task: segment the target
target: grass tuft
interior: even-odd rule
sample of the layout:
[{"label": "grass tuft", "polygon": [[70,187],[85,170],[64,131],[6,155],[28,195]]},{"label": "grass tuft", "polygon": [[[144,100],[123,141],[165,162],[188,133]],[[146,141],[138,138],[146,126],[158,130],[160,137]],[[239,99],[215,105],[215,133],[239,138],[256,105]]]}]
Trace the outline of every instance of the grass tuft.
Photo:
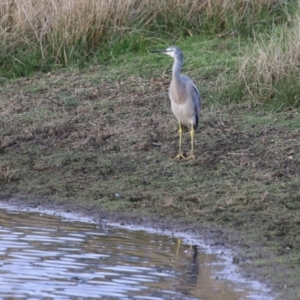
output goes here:
[{"label": "grass tuft", "polygon": [[257,39],[253,48],[249,50],[241,59],[238,76],[238,83],[233,85],[236,89],[235,98],[249,101],[256,104],[266,104],[276,109],[281,108],[295,108],[300,106],[300,98],[299,94],[300,84],[299,78],[300,72],[300,51],[299,47],[300,39],[300,15],[294,19],[292,28],[285,26],[278,28],[274,28],[271,35],[266,39],[265,35]]}]

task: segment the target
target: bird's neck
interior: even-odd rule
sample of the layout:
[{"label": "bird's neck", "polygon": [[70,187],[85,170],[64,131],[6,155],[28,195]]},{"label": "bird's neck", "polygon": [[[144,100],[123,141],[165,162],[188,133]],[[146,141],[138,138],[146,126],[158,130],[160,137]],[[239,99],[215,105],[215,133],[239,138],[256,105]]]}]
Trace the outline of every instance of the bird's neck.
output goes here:
[{"label": "bird's neck", "polygon": [[174,80],[175,80],[180,77],[180,73],[182,66],[182,62],[179,61],[175,58],[172,70],[172,76]]}]

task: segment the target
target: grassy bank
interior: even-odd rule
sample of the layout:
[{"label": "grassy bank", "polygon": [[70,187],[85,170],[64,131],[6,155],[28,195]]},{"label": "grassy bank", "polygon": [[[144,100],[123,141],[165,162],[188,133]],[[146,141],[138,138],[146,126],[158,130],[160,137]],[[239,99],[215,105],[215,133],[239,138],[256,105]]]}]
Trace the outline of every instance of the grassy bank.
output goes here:
[{"label": "grassy bank", "polygon": [[[181,41],[179,45],[185,54],[184,72],[193,77],[203,95],[203,108],[200,126],[196,134],[196,160],[176,162],[172,158],[176,155],[178,142],[177,124],[171,112],[167,95],[172,61],[167,57],[146,53],[138,55],[130,52],[111,61],[111,65],[96,65],[81,69],[72,69],[37,74],[29,78],[22,78],[13,81],[2,79],[0,95],[0,154],[1,158],[0,167],[1,197],[17,196],[34,205],[52,203],[74,209],[125,213],[133,217],[154,215],[167,219],[174,219],[225,229],[237,237],[243,253],[242,265],[249,266],[256,265],[256,272],[267,279],[272,279],[277,290],[284,293],[281,299],[298,299],[300,294],[299,271],[300,254],[299,223],[300,125],[298,110],[270,111],[262,105],[256,107],[249,101],[227,103],[222,91],[228,79],[236,77],[240,64],[240,58],[249,46],[247,42],[231,37],[210,39],[195,36]],[[184,140],[184,151],[189,151],[189,138],[186,132]]]},{"label": "grassy bank", "polygon": [[172,40],[197,34],[231,34],[249,36],[256,32],[272,28],[272,24],[281,24],[290,20],[291,13],[295,11],[297,1],[288,1],[258,0],[254,1],[206,0],[197,1],[175,0],[153,1],[145,0],[141,1],[123,0],[93,0],[89,1],[79,0],[60,1],[56,0],[26,0],[22,1],[8,0],[0,3],[0,74],[6,77],[26,76],[37,70],[48,71],[64,66],[83,66],[94,59],[103,63],[114,56],[130,51],[138,52],[144,51],[146,47],[162,39]]}]

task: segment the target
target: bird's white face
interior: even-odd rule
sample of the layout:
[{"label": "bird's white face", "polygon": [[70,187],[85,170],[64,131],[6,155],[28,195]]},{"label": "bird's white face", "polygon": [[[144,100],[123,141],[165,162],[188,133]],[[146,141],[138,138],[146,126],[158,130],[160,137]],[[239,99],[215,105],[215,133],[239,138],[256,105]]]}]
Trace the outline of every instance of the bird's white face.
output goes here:
[{"label": "bird's white face", "polygon": [[176,49],[174,47],[170,47],[166,49],[164,53],[174,58],[175,57],[175,53]]}]

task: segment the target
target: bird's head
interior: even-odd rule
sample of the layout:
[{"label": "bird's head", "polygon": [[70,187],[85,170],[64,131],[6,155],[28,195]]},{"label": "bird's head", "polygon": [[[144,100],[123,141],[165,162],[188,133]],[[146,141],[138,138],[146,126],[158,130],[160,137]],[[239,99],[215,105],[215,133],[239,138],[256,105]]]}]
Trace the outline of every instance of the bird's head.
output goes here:
[{"label": "bird's head", "polygon": [[158,52],[166,54],[176,59],[183,59],[183,54],[180,48],[179,48],[175,46],[171,46],[167,48],[162,50],[154,50],[149,52]]}]

